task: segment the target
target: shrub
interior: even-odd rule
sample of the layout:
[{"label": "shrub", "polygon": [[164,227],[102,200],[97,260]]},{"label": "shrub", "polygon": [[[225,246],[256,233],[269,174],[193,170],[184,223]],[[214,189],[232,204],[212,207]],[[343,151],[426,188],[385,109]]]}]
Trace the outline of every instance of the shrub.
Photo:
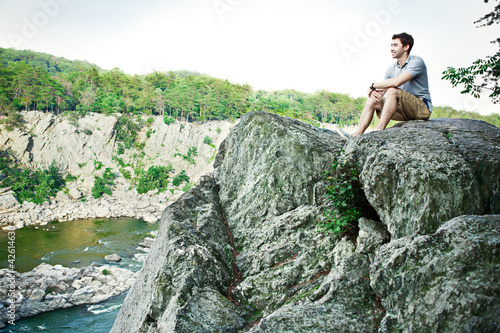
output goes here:
[{"label": "shrub", "polygon": [[156,189],[160,192],[167,190],[168,183],[169,173],[173,171],[172,165],[166,166],[151,166],[147,172],[142,172],[138,179],[137,188],[137,192],[141,194]]},{"label": "shrub", "polygon": [[114,185],[114,180],[117,176],[112,172],[111,168],[106,168],[104,173],[102,177],[94,176],[94,185],[91,191],[92,192],[92,196],[96,199],[102,197],[104,193],[105,194],[111,195],[112,193],[111,186]]},{"label": "shrub", "polygon": [[[123,114],[117,121],[116,130],[116,141],[123,143],[123,149],[129,149],[133,146],[135,142],[138,137],[138,131],[142,128],[142,123],[140,123],[140,119],[138,119],[138,123],[134,122],[133,120]],[[118,152],[119,155],[123,153]],[[119,148],[120,151],[120,145]]]},{"label": "shrub", "polygon": [[6,117],[2,119],[0,119],[0,124],[4,124],[7,131],[11,131],[16,128],[20,129],[24,128],[25,121],[23,117],[20,113],[10,110],[12,111],[8,112]]},{"label": "shrub", "polygon": [[19,202],[30,201],[38,204],[48,200],[52,197],[65,186],[65,181],[60,171],[59,166],[54,160],[47,169],[38,169],[34,171],[20,166],[4,151],[0,151],[0,173],[2,176],[0,183],[0,187],[12,187],[16,197]]},{"label": "shrub", "polygon": [[174,154],[174,158],[176,156],[180,156],[185,160],[192,164],[195,164],[194,157],[198,155],[197,148],[198,147],[192,146],[190,147],[189,147],[186,155],[183,155],[179,153]]},{"label": "shrub", "polygon": [[120,167],[126,167],[130,165],[128,164],[126,164],[123,160],[122,158],[115,156],[114,157],[113,155],[112,160],[118,163]]},{"label": "shrub", "polygon": [[103,163],[101,161],[95,160],[94,159],[94,164],[95,170],[99,170],[103,167]]},{"label": "shrub", "polygon": [[203,141],[204,143],[209,145],[212,144],[212,138],[208,137],[210,136],[205,136],[204,140]]},{"label": "shrub", "polygon": [[195,184],[194,183],[190,183],[188,182],[183,186],[182,191],[186,192],[187,191],[193,187],[194,187]]},{"label": "shrub", "polygon": [[174,177],[172,181],[172,183],[174,186],[178,186],[182,183],[180,182],[189,182],[189,178],[185,170],[181,170],[181,172]]},{"label": "shrub", "polygon": [[163,118],[164,121],[166,125],[169,125],[175,122],[175,118],[171,117],[172,116],[165,115]]},{"label": "shrub", "polygon": [[120,141],[117,146],[117,154],[120,155],[124,154],[125,151],[125,147]]},{"label": "shrub", "polygon": [[119,170],[122,174],[125,179],[130,180],[132,179],[131,173],[130,171],[123,168],[120,168]]},{"label": "shrub", "polygon": [[325,211],[325,221],[320,221],[319,224],[325,231],[330,231],[336,234],[342,234],[349,231],[354,231],[354,224],[362,215],[359,205],[359,196],[357,192],[358,188],[358,173],[355,165],[347,157],[343,149],[341,149],[339,156],[333,164],[332,169],[332,176],[327,178],[330,182],[326,196],[328,196],[330,201],[333,205],[334,209]]},{"label": "shrub", "polygon": [[67,182],[75,181],[79,178],[76,176],[74,176],[69,173],[68,173],[65,179],[65,182]]}]

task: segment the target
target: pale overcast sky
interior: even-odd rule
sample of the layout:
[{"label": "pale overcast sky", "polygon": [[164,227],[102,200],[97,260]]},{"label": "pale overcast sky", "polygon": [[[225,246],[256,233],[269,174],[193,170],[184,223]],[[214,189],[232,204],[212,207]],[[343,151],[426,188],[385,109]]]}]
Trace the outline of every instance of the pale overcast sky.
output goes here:
[{"label": "pale overcast sky", "polygon": [[494,54],[498,46],[489,42],[498,37],[499,26],[476,28],[473,22],[491,11],[498,2],[493,0],[486,4],[481,0],[424,0],[418,1],[400,0],[183,0],[0,0],[0,47],[35,50],[71,59],[87,60],[105,69],[117,67],[130,74],[145,74],[155,70],[164,71],[185,69],[204,73],[236,83],[248,83],[255,89],[278,90],[291,88],[310,93],[321,89],[349,94],[354,97],[363,96],[371,83],[382,79],[388,65],[394,61],[389,54],[392,33],[407,32],[413,35],[415,42],[412,54],[421,56],[427,64],[433,105],[448,105],[455,108],[488,114],[493,112],[500,113],[500,105],[493,105],[486,96],[478,100],[459,93],[461,88],[452,88],[448,81],[441,81],[442,72],[448,66],[462,67],[470,65],[474,60]]}]

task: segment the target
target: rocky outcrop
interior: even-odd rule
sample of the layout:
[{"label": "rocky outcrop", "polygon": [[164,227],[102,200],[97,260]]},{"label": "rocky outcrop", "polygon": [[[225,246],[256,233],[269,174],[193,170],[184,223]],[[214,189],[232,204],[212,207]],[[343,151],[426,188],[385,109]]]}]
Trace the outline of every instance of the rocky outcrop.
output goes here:
[{"label": "rocky outcrop", "polygon": [[5,323],[11,320],[8,309],[12,303],[15,307],[15,319],[32,316],[45,312],[57,309],[66,308],[78,305],[99,303],[127,291],[135,280],[136,274],[128,270],[107,265],[97,266],[90,266],[82,268],[69,268],[58,265],[53,266],[46,264],[41,264],[30,272],[22,273],[6,269],[0,269],[0,322]]},{"label": "rocky outcrop", "polygon": [[465,214],[500,214],[500,133],[498,128],[482,121],[458,119],[437,119],[430,121],[418,121],[401,123],[390,129],[359,136],[349,142],[346,147],[346,151],[360,166],[360,179],[366,196],[393,237],[402,237],[417,232],[422,234],[435,232],[441,225],[451,218]]},{"label": "rocky outcrop", "polygon": [[[485,165],[491,170],[498,170],[499,130],[485,123],[458,120],[410,122],[385,131],[363,135],[347,142],[336,133],[319,129],[294,120],[264,113],[250,113],[245,115],[222,144],[215,163],[216,170],[165,210],[156,240],[136,282],[128,294],[111,332],[287,332],[343,332],[496,331],[500,324],[500,290],[498,280],[500,265],[496,259],[500,250],[500,235],[498,198],[499,174],[480,169]],[[321,233],[318,224],[328,206],[324,176],[344,146],[361,170],[359,182],[380,219],[360,219],[357,234],[344,237]],[[417,143],[417,138],[426,141],[422,146]]]},{"label": "rocky outcrop", "polygon": [[500,266],[498,262],[500,246],[500,215],[488,216],[461,216],[448,221],[432,234],[407,236],[396,240],[381,247],[370,268],[371,285],[376,293],[382,300],[387,312],[383,322],[383,328],[388,332],[396,331],[461,332],[500,332]]}]

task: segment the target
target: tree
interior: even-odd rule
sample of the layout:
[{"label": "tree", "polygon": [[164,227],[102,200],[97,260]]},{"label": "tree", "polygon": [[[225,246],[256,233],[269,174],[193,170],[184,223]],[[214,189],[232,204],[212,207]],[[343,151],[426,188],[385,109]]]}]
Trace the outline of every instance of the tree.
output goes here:
[{"label": "tree", "polygon": [[[484,88],[491,91],[489,96],[495,104],[500,102],[500,88],[498,80],[500,76],[500,49],[495,55],[486,57],[488,59],[478,59],[469,67],[456,69],[452,67],[448,67],[443,73],[442,79],[449,80],[454,88],[460,84],[464,84],[464,90],[461,91],[462,94],[472,94],[475,98],[479,98]],[[479,24],[477,27],[489,26],[500,23],[500,4],[498,4],[492,12],[479,19],[475,24]],[[491,42],[500,45],[500,37]],[[482,78],[481,82],[475,82],[480,75]],[[490,0],[483,0],[486,3]]]}]

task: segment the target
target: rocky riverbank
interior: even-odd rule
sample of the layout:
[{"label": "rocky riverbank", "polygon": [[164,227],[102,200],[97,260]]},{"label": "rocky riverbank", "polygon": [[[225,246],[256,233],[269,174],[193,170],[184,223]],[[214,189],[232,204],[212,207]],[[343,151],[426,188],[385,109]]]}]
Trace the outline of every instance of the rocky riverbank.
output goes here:
[{"label": "rocky riverbank", "polygon": [[177,189],[160,193],[155,190],[139,195],[135,189],[129,189],[128,183],[118,181],[112,196],[106,194],[97,200],[83,191],[75,190],[70,190],[68,194],[61,192],[52,200],[37,205],[31,202],[25,202],[21,205],[16,200],[12,191],[6,191],[0,194],[0,226],[5,230],[14,230],[30,225],[45,225],[53,221],[63,222],[81,219],[96,218],[106,218],[129,217],[143,220],[150,223],[158,221],[166,207],[177,199],[183,192]]},{"label": "rocky riverbank", "polygon": [[[7,269],[0,269],[0,326],[12,320],[36,315],[45,312],[85,304],[93,304],[103,302],[111,297],[116,296],[128,290],[135,280],[137,274],[128,270],[109,265],[89,266],[82,268],[69,268],[58,265],[53,266],[46,264],[41,264],[30,272],[22,273]],[[12,303],[15,310],[8,311]]]}]

